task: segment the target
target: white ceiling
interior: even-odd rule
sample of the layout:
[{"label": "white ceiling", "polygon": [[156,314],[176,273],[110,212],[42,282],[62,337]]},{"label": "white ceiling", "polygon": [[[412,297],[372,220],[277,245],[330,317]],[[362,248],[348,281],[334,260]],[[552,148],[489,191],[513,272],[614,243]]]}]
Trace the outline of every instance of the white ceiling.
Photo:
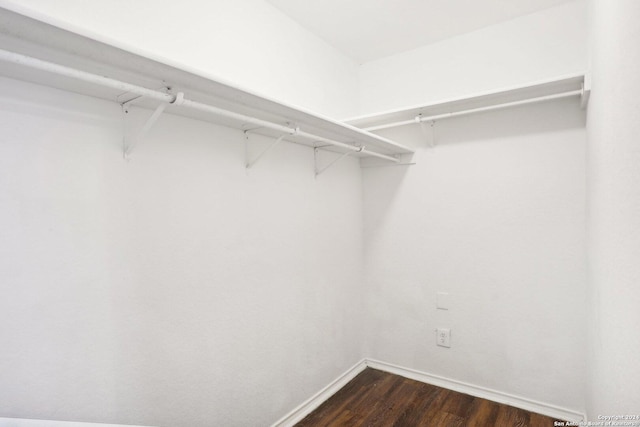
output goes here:
[{"label": "white ceiling", "polygon": [[545,9],[572,0],[266,0],[270,3],[309,30],[358,62],[365,62],[416,48],[442,39],[469,32],[510,19]]}]

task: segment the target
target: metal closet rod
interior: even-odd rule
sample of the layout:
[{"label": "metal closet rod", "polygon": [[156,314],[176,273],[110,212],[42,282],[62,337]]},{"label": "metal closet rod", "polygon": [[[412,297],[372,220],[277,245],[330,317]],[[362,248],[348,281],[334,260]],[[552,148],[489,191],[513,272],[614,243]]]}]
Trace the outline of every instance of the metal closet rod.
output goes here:
[{"label": "metal closet rod", "polygon": [[372,156],[394,162],[399,162],[398,158],[367,150],[360,146],[355,146],[325,138],[293,128],[219,108],[214,106],[183,98],[176,95],[158,91],[124,82],[107,77],[94,74],[6,50],[0,49],[0,60],[52,73],[119,90],[125,92],[133,93],[144,97],[218,115],[260,127],[266,128],[292,135],[296,135],[313,140],[355,152],[359,152],[365,155]]},{"label": "metal closet rod", "polygon": [[429,116],[423,116],[419,115],[412,119],[379,125],[363,128],[367,131],[373,131],[383,129],[424,122],[432,121],[477,113],[482,112],[495,110],[522,105],[575,96],[582,95],[584,90],[580,89],[556,94],[537,97],[516,101],[476,108],[452,112]]}]

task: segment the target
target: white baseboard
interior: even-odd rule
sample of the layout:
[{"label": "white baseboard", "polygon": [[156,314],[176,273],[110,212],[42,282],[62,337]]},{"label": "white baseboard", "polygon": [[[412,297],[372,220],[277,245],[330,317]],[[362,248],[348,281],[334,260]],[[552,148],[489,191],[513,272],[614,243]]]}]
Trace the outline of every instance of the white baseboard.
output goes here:
[{"label": "white baseboard", "polygon": [[518,396],[463,382],[415,370],[402,367],[381,361],[365,359],[366,366],[375,369],[398,375],[407,378],[459,392],[492,401],[505,404],[532,412],[548,416],[560,420],[577,422],[586,420],[586,415],[577,411],[568,409]]},{"label": "white baseboard", "polygon": [[492,401],[505,404],[532,412],[548,416],[560,420],[578,422],[586,420],[586,415],[578,411],[568,409],[499,391],[427,373],[372,359],[363,359],[348,370],[320,391],[274,423],[271,427],[291,427],[306,417],[367,367],[398,375],[407,378]]},{"label": "white baseboard", "polygon": [[367,367],[365,360],[361,360],[332,382],[313,396],[304,402],[287,414],[273,424],[272,427],[291,427],[303,419],[312,412],[355,377]]},{"label": "white baseboard", "polygon": [[0,418],[0,427],[144,427],[142,426],[125,425],[117,424],[119,425],[111,424],[92,423],[78,422],[54,421],[48,420],[25,419],[11,418]]}]

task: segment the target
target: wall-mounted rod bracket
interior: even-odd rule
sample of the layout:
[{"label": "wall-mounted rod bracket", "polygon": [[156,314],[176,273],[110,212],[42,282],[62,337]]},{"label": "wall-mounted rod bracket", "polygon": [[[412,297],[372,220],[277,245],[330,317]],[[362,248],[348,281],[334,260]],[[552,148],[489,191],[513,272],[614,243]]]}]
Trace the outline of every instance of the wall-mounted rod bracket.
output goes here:
[{"label": "wall-mounted rod bracket", "polygon": [[587,106],[589,101],[591,91],[589,75],[585,75],[585,80],[582,84],[581,89],[580,99],[581,107],[582,109],[586,109]]},{"label": "wall-mounted rod bracket", "polygon": [[339,161],[352,154],[355,152],[362,152],[365,148],[364,146],[360,146],[357,151],[349,151],[342,154],[337,157],[324,166],[320,167],[319,164],[320,163],[319,158],[320,149],[316,147],[314,150],[314,163],[315,175],[316,177],[328,169]]},{"label": "wall-mounted rod bracket", "polygon": [[423,118],[420,113],[415,119],[416,122],[420,124],[421,130],[426,139],[427,145],[430,147],[436,147],[435,129],[435,120],[429,120],[429,128],[427,128],[424,122]]},{"label": "wall-mounted rod bracket", "polygon": [[128,130],[126,124],[126,118],[129,112],[129,109],[132,104],[139,101],[140,97],[132,99],[132,100],[122,103],[123,118],[125,122],[123,142],[123,154],[125,159],[129,158],[133,150],[136,146],[146,135],[156,122],[168,105],[180,105],[184,98],[184,94],[180,91],[172,103],[161,102],[136,134],[132,136]]},{"label": "wall-mounted rod bracket", "polygon": [[288,133],[283,134],[276,139],[265,149],[261,152],[253,159],[249,159],[249,134],[251,130],[244,131],[245,141],[245,166],[248,170],[252,167],[267,153],[280,143],[281,143],[286,136],[294,136],[299,132],[299,128],[294,128]]}]

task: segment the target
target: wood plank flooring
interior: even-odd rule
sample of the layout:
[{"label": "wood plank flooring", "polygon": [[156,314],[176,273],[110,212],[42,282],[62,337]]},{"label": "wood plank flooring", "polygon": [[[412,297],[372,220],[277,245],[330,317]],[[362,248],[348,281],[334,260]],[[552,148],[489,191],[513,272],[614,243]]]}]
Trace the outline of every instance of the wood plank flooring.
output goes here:
[{"label": "wood plank flooring", "polygon": [[496,426],[539,427],[553,427],[555,419],[494,402],[430,385],[373,369],[367,368],[308,416],[295,426],[300,427],[336,427],[340,426],[411,427],[415,426],[444,427],[492,427]]}]

